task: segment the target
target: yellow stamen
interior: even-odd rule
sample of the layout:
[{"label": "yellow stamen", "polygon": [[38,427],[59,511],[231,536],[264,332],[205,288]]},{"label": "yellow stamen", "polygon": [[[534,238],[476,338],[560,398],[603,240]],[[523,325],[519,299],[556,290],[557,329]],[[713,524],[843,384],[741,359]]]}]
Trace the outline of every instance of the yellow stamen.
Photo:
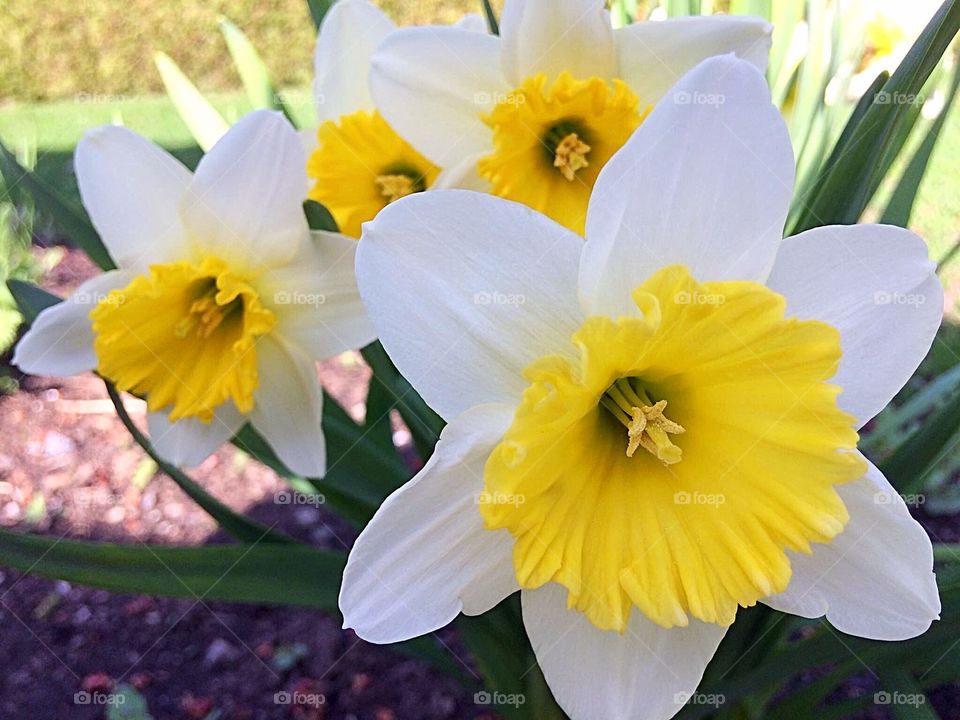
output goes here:
[{"label": "yellow stamen", "polygon": [[586,157],[592,148],[582,141],[576,132],[571,132],[558,144],[555,153],[554,165],[568,181],[573,181],[578,170],[590,166]]},{"label": "yellow stamen", "polygon": [[643,388],[632,378],[622,378],[607,390],[600,402],[628,429],[628,442],[626,455],[632,458],[638,448],[642,447],[667,465],[677,464],[682,458],[682,450],[671,441],[669,434],[681,434],[686,431],[682,426],[666,417],[664,411],[667,406],[667,400],[660,400],[653,404]]},{"label": "yellow stamen", "polygon": [[384,174],[376,177],[375,181],[383,196],[389,204],[418,190],[413,179],[407,175],[403,174]]}]

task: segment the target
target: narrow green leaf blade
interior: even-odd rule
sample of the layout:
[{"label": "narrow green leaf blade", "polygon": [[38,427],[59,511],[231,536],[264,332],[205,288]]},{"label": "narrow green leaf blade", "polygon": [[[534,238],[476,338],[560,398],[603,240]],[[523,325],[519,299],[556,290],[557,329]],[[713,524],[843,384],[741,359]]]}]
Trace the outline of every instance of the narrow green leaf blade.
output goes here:
[{"label": "narrow green leaf blade", "polygon": [[23,317],[24,324],[29,325],[34,321],[37,315],[45,309],[55,305],[62,301],[60,298],[46,291],[31,283],[14,279],[7,280],[7,286],[16,303]]},{"label": "narrow green leaf blade", "polygon": [[308,7],[312,18],[316,27],[319,28],[326,14],[333,5],[335,0],[307,0]]},{"label": "narrow green leaf blade", "polygon": [[254,109],[266,109],[282,111],[292,121],[270,76],[268,68],[251,42],[241,29],[227,18],[222,16],[219,25],[249,100]]},{"label": "narrow green leaf blade", "polygon": [[84,251],[94,263],[104,270],[114,269],[115,265],[84,210],[62,196],[59,191],[50,186],[33,172],[22,167],[11,152],[0,143],[0,171],[6,180],[6,185],[14,191],[28,193],[38,210],[50,218],[70,242]]},{"label": "narrow green leaf blade", "polygon": [[227,132],[229,125],[169,56],[158,51],[154,56],[155,63],[165,87],[178,113],[200,146],[204,151],[208,150]]}]

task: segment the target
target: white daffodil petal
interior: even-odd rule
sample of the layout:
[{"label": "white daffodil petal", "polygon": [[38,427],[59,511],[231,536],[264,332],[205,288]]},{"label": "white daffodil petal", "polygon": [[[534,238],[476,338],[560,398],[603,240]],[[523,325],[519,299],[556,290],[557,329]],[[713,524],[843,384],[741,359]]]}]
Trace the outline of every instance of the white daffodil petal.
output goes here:
[{"label": "white daffodil petal", "polygon": [[319,121],[336,120],[341,116],[361,110],[372,110],[374,106],[368,88],[369,61],[377,47],[395,27],[392,21],[378,8],[367,0],[339,0],[329,9],[320,26],[314,58],[314,95]]},{"label": "white daffodil petal", "polygon": [[159,412],[148,413],[148,430],[151,443],[159,455],[176,466],[192,467],[198,465],[215,452],[233,437],[245,423],[245,418],[231,403],[227,403],[216,410],[213,420],[207,424],[196,418],[185,418],[172,423],[165,413]]},{"label": "white daffodil petal", "polygon": [[922,634],[938,616],[941,608],[933,564],[932,544],[925,531],[910,515],[902,498],[872,463],[866,475],[857,481],[839,486],[838,490],[849,511],[850,519],[844,531],[829,544],[813,546],[813,555],[791,554],[793,573],[787,592],[763,600],[766,604],[778,610],[809,618],[824,616],[837,629],[849,634],[877,640],[904,640]]},{"label": "white daffodil petal", "polygon": [[574,353],[571,336],[582,320],[576,298],[577,262],[583,243],[580,237],[527,207],[487,195],[459,190],[438,190],[411,196],[386,207],[374,221],[365,225],[357,257],[358,286],[383,345],[405,377],[416,387],[428,404],[448,420],[475,405],[491,402],[517,403],[526,385],[522,371],[535,359],[549,353]]},{"label": "white daffodil petal", "polygon": [[512,414],[510,406],[489,405],[472,408],[445,427],[433,456],[416,477],[388,498],[354,544],[344,573],[340,601],[345,627],[354,628],[359,636],[373,643],[398,642],[436,630],[452,621],[459,613],[481,614],[517,589],[511,554],[512,538],[506,530],[486,531],[477,504],[483,485],[484,464],[510,422]]},{"label": "white daffodil petal", "polygon": [[923,240],[908,230],[890,225],[823,226],[784,240],[767,284],[787,298],[787,314],[806,319],[817,319],[836,327],[841,333],[842,360],[832,382],[843,388],[838,404],[864,424],[885,407],[909,379],[931,346],[943,315],[943,291]]},{"label": "white daffodil petal", "polygon": [[355,270],[356,240],[333,232],[313,232],[300,255],[289,264],[265,274],[258,285],[261,296],[278,318],[276,332],[305,350],[312,359],[322,359],[365,346],[377,337],[363,306],[356,283]]},{"label": "white daffodil petal", "polygon": [[399,30],[386,39],[373,57],[370,84],[372,95],[382,115],[395,130],[425,156],[441,168],[453,165],[470,155],[492,152],[492,131],[481,119],[509,90],[500,70],[500,46],[498,37],[457,27],[424,26]]},{"label": "white daffodil petal", "polygon": [[117,270],[101,274],[85,282],[67,299],[41,312],[15,348],[13,364],[25,372],[36,375],[48,375],[67,376],[94,370],[98,364],[93,345],[94,337],[89,314],[99,302],[107,297],[111,290],[126,286],[136,274],[130,270]]},{"label": "white daffodil petal", "polygon": [[255,270],[287,263],[298,253],[307,236],[308,229],[302,207],[304,191],[308,184],[304,151],[298,134],[279,112],[255,111],[242,118],[201,160],[182,206],[182,214],[192,240],[199,251],[213,254],[237,267]]},{"label": "white daffodil petal", "polygon": [[617,73],[612,25],[604,0],[510,0],[505,3],[500,25],[503,48],[502,60],[504,76],[514,85],[518,85],[527,77],[541,73],[553,78],[566,71],[579,78],[600,77],[608,80]]},{"label": "white daffodil petal", "polygon": [[791,145],[783,119],[771,103],[766,81],[755,67],[730,55],[706,60],[685,76],[602,170],[590,200],[580,278],[581,298],[587,314],[623,315],[637,313],[630,292],[659,268],[673,264],[685,264],[697,280],[765,280],[775,258],[793,188],[794,164]]},{"label": "white daffodil petal", "polygon": [[635,608],[625,632],[602,631],[592,624],[583,613],[567,608],[567,590],[552,583],[535,590],[526,590],[521,593],[524,623],[538,661],[548,684],[559,704],[571,718],[602,718],[606,720],[665,720],[674,716],[695,692],[704,672],[726,631],[723,626],[692,621],[688,627],[666,629],[653,623]]},{"label": "white daffodil petal", "polygon": [[182,257],[187,247],[185,234],[179,213],[179,207],[191,180],[191,174],[178,160],[164,150],[134,132],[120,126],[106,126],[87,132],[78,144],[75,154],[75,166],[81,199],[110,256],[119,267],[144,271],[152,263],[168,262]]},{"label": "white daffodil petal", "polygon": [[766,70],[772,36],[772,26],[760,18],[737,16],[714,15],[710,16],[673,18],[663,21],[634,23],[615,30],[614,34],[620,77],[628,84],[644,105],[657,103],[684,74],[709,57],[734,52],[739,57],[753,64],[762,72]]},{"label": "white daffodil petal", "polygon": [[293,472],[308,477],[322,477],[326,470],[326,446],[321,424],[322,418],[323,397],[314,361],[301,349],[273,334],[260,339],[256,346],[259,377],[259,383],[254,395],[255,406],[248,417],[257,431],[264,437],[283,463]]}]

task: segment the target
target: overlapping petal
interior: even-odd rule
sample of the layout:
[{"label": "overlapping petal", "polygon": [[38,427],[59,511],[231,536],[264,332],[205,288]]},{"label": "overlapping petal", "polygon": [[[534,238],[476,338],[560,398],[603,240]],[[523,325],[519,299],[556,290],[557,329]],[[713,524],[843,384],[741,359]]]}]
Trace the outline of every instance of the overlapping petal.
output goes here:
[{"label": "overlapping petal", "polygon": [[78,144],[75,154],[75,165],[80,195],[93,223],[112,258],[119,267],[144,271],[150,263],[165,262],[184,256],[187,246],[187,237],[179,215],[179,207],[191,180],[191,174],[178,160],[161,148],[128,129],[117,126],[106,126],[87,132]]},{"label": "overlapping petal", "polygon": [[451,422],[443,432],[431,460],[413,480],[390,496],[361,534],[350,555],[343,580],[340,602],[345,627],[353,627],[361,638],[378,643],[396,642],[434,631],[452,621],[461,611],[471,615],[483,613],[518,588],[511,561],[512,541],[508,532],[485,530],[477,505],[483,489],[483,464],[511,420],[512,407],[487,404],[473,408]]},{"label": "overlapping petal", "polygon": [[580,290],[585,313],[609,315],[631,314],[631,291],[659,268],[672,264],[685,264],[699,281],[734,279],[763,281],[775,260],[793,188],[794,167],[792,150],[785,124],[771,101],[766,82],[759,71],[731,55],[708,59],[684,77],[601,172],[590,202],[586,230],[587,239],[580,269]]},{"label": "overlapping petal", "polygon": [[579,236],[526,207],[478,193],[456,190],[439,190],[412,196],[387,207],[364,230],[357,257],[358,286],[375,328],[397,366],[433,409],[449,420],[474,405],[491,402],[516,403],[526,385],[522,372],[533,359],[554,352],[571,353],[570,337],[581,321],[576,298],[577,262],[583,243]]},{"label": "overlapping petal", "polygon": [[180,208],[191,240],[197,254],[212,254],[231,263],[233,267],[245,268],[253,272],[288,263],[298,254],[308,235],[308,227],[301,207],[305,189],[308,185],[305,154],[298,134],[279,112],[255,111],[242,118],[200,161],[189,190]]},{"label": "overlapping petal", "polygon": [[750,62],[762,72],[766,70],[772,35],[772,26],[760,18],[740,16],[715,15],[709,16],[672,18],[664,21],[634,23],[614,30],[619,77],[625,81],[638,96],[644,105],[658,102],[684,74],[709,57],[734,52],[738,57]]},{"label": "overlapping petal", "polygon": [[844,532],[827,545],[815,545],[813,555],[792,554],[793,577],[787,591],[763,601],[776,609],[809,618],[825,616],[835,628],[850,634],[876,640],[903,640],[922,634],[938,616],[941,608],[933,565],[933,554],[930,540],[925,531],[911,516],[903,499],[872,463],[862,479],[837,488],[851,516]]},{"label": "overlapping petal", "polygon": [[229,402],[218,407],[211,422],[205,423],[196,418],[185,418],[171,423],[166,414],[161,412],[148,413],[148,429],[151,443],[160,456],[177,466],[191,467],[201,463],[228,441],[238,432],[245,422],[244,416]]},{"label": "overlapping petal", "polygon": [[943,290],[923,240],[906,229],[881,225],[823,226],[784,240],[767,283],[786,297],[788,314],[826,322],[840,329],[843,354],[840,366],[832,382],[843,389],[838,404],[864,424],[884,407],[909,379],[931,346],[943,316]]}]

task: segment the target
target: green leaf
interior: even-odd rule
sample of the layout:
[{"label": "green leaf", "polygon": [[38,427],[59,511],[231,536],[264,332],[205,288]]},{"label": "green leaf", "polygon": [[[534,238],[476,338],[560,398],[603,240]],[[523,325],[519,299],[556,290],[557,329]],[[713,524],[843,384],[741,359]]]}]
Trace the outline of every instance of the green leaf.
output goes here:
[{"label": "green leaf", "polygon": [[889,458],[880,464],[880,469],[893,485],[902,493],[910,493],[918,491],[922,486],[926,475],[930,468],[950,451],[955,444],[954,439],[960,426],[960,393],[925,421],[922,426],[906,439]]},{"label": "green leaf", "polygon": [[[932,708],[922,688],[910,672],[902,668],[894,667],[880,667],[878,671],[883,689],[880,693],[875,694],[874,701],[879,704],[888,704],[894,720],[938,720],[938,716]],[[890,703],[884,703],[884,699],[889,699]]]},{"label": "green leaf", "polygon": [[876,191],[892,160],[903,146],[911,123],[916,117],[915,104],[903,100],[917,96],[960,27],[960,0],[947,0],[924,30],[897,70],[884,85],[880,93],[865,112],[851,132],[849,141],[840,157],[820,174],[815,184],[816,189],[793,228],[791,235],[826,223],[852,224],[857,221]]},{"label": "green leaf", "polygon": [[305,214],[307,218],[310,229],[331,232],[339,232],[338,226],[332,215],[326,207],[320,203],[311,199],[307,199],[303,204]]},{"label": "green leaf", "polygon": [[[354,421],[333,398],[325,395],[324,404],[323,429],[327,445],[328,468],[325,477],[305,479],[318,492],[323,494],[330,505],[348,520],[362,527],[369,520],[389,494],[409,479],[411,472],[391,446],[387,448],[367,438],[365,429]],[[299,477],[287,468],[258,433],[249,425],[243,428],[233,440],[234,444],[284,477],[291,478]]]},{"label": "green leaf", "polygon": [[298,544],[268,544],[220,545],[197,548],[118,544],[65,540],[0,530],[0,563],[37,576],[60,579],[115,591],[173,597],[303,606],[337,613],[338,582],[346,562],[343,554]]},{"label": "green leaf", "polygon": [[160,51],[154,54],[155,63],[167,92],[177,111],[200,146],[206,152],[229,130],[229,125],[220,114],[180,69],[170,57]]},{"label": "green leaf", "polygon": [[918,149],[909,162],[906,169],[890,199],[879,222],[904,227],[908,226],[918,191],[933,151],[955,99],[960,81],[960,63],[954,69],[947,88],[944,108],[930,125]]},{"label": "green leaf", "polygon": [[19,309],[23,316],[23,320],[26,325],[31,324],[42,310],[62,302],[61,298],[48,292],[29,282],[12,279],[7,281],[7,286],[15,300]]},{"label": "green leaf", "polygon": [[330,10],[333,5],[335,0],[307,0],[308,7],[316,28],[319,28],[326,13]]},{"label": "green leaf", "polygon": [[270,77],[268,68],[250,41],[238,26],[225,17],[221,17],[219,25],[250,102],[254,109],[266,109],[283,111],[288,120],[293,122],[285,106]]},{"label": "green leaf", "polygon": [[243,515],[235,512],[221,503],[183,472],[157,454],[149,440],[143,435],[133,422],[126,410],[118,392],[112,383],[105,381],[105,386],[119,418],[136,442],[153,460],[161,471],[165,473],[195,502],[217,522],[220,527],[238,541],[250,543],[261,542],[292,543],[296,542],[291,538],[255,522]]},{"label": "green leaf", "polygon": [[6,147],[0,144],[0,171],[7,180],[7,186],[19,193],[24,193],[31,197],[37,210],[49,217],[70,242],[84,251],[94,263],[104,270],[114,269],[115,265],[84,210],[70,202],[33,172],[22,167]]},{"label": "green leaf", "polygon": [[499,25],[495,10],[493,8],[490,0],[482,0],[483,11],[490,34],[495,35],[499,35]]},{"label": "green leaf", "polygon": [[427,405],[395,367],[378,340],[362,350],[365,361],[371,366],[374,376],[371,382],[371,391],[377,399],[382,398],[387,405],[382,411],[396,408],[409,429],[420,457],[425,462],[431,455],[446,423]]}]

